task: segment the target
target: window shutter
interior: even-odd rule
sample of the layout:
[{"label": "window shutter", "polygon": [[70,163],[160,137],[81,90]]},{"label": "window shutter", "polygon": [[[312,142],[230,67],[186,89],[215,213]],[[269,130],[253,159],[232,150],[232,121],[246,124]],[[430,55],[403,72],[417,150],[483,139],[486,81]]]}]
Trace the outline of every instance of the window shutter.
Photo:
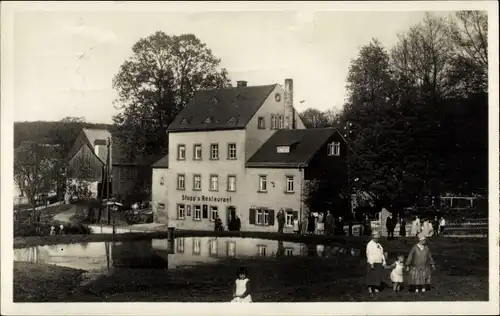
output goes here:
[{"label": "window shutter", "polygon": [[271,209],[269,211],[269,226],[274,226],[275,222],[275,211]]},{"label": "window shutter", "polygon": [[208,217],[208,205],[203,205],[202,208],[203,206],[202,213],[202,217],[205,219],[209,218]]},{"label": "window shutter", "polygon": [[250,209],[249,212],[249,223],[251,224],[255,224],[255,218],[256,210],[254,209]]}]

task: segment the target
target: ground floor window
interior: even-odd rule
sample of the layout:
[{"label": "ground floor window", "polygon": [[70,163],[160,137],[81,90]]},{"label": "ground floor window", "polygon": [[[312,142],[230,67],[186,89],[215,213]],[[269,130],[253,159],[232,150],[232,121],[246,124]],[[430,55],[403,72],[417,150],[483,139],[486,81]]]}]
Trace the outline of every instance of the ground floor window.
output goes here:
[{"label": "ground floor window", "polygon": [[183,204],[177,204],[177,219],[185,219],[185,205]]},{"label": "ground floor window", "polygon": [[193,239],[193,255],[200,255],[201,253],[201,240],[199,239]]},{"label": "ground floor window", "polygon": [[216,221],[215,220],[218,216],[218,207],[216,206],[211,206],[210,209],[211,214],[210,218],[212,221]]},{"label": "ground floor window", "polygon": [[284,250],[286,251],[285,252],[286,256],[293,256],[293,250],[292,248],[288,248]]},{"label": "ground floor window", "polygon": [[201,206],[199,205],[193,205],[193,219],[196,220],[201,220],[201,215],[202,217],[201,210]]},{"label": "ground floor window", "polygon": [[288,209],[285,213],[285,220],[286,226],[291,227],[293,226],[293,221],[296,214],[296,212],[289,210]]},{"label": "ground floor window", "polygon": [[261,256],[266,256],[266,254],[267,246],[263,245],[257,245],[258,251],[258,255]]},{"label": "ground floor window", "polygon": [[265,208],[259,208],[257,209],[250,209],[250,216],[249,218],[250,224],[269,226],[273,226],[274,224],[275,213],[274,210]]}]

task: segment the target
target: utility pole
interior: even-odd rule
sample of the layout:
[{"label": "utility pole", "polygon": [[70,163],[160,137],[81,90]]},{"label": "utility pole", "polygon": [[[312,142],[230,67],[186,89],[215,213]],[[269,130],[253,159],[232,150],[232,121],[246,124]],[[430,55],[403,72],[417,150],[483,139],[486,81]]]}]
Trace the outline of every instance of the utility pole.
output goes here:
[{"label": "utility pole", "polygon": [[107,204],[106,202],[107,218],[107,222],[109,226],[111,218],[110,215],[109,210],[110,184],[110,156],[110,147],[111,141],[109,137],[108,136],[106,143],[107,150],[106,155],[106,196]]},{"label": "utility pole", "polygon": [[344,135],[347,141],[346,151],[347,169],[347,175],[348,197],[348,212],[347,216],[348,222],[348,235],[352,237],[352,221],[353,217],[352,202],[352,193],[351,170],[351,155],[349,143],[351,132],[352,122],[347,121],[344,127],[345,131]]}]

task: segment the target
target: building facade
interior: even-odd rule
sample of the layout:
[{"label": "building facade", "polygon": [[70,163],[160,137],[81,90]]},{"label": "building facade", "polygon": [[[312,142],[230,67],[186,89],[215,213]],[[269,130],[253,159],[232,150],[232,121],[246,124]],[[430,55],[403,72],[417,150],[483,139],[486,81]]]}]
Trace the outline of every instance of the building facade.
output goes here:
[{"label": "building facade", "polygon": [[179,229],[213,230],[215,218],[219,217],[227,230],[232,218],[239,217],[242,231],[277,231],[276,215],[281,208],[286,214],[286,230],[291,231],[293,216],[304,218],[305,213],[302,194],[309,164],[320,150],[324,149],[325,156],[328,141],[340,136],[334,129],[307,129],[293,107],[293,82],[287,78],[284,88],[278,84],[266,86],[247,87],[245,82],[239,82],[237,87],[218,90],[199,92],[168,128],[169,138],[169,154],[165,161],[153,167],[153,211],[157,222],[166,223]]}]

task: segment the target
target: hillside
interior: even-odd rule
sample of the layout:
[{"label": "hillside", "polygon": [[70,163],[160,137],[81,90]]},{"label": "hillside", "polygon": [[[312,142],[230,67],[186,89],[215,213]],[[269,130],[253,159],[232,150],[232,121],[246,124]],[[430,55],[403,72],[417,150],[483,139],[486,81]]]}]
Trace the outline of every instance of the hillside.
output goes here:
[{"label": "hillside", "polygon": [[112,125],[108,124],[100,124],[77,121],[61,121],[45,121],[23,122],[14,122],[14,148],[18,147],[23,141],[29,141],[38,143],[55,144],[61,144],[64,152],[67,152],[73,144],[82,128],[87,128],[106,129],[111,130]]}]

